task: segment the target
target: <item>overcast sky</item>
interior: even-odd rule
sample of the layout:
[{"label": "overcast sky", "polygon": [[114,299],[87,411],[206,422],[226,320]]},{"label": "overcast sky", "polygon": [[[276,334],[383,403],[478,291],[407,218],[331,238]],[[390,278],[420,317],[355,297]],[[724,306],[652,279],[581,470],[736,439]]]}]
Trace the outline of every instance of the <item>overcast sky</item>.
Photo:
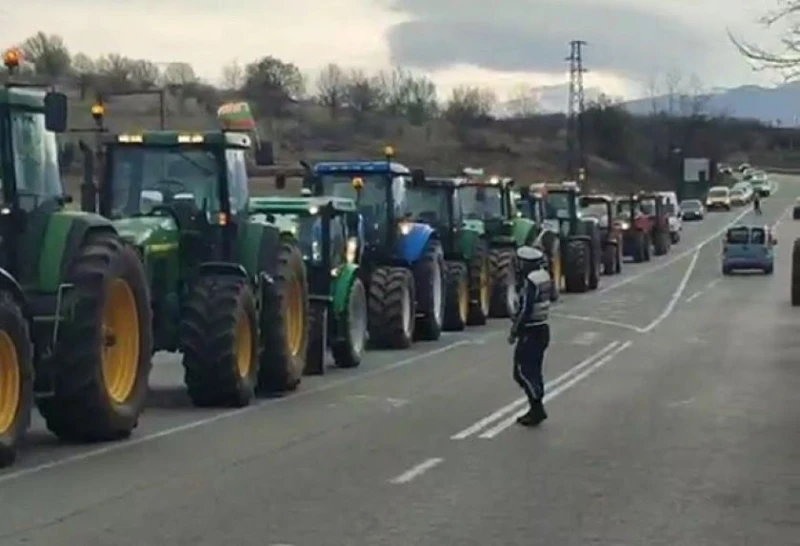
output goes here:
[{"label": "overcast sky", "polygon": [[705,86],[731,86],[747,83],[768,83],[778,81],[775,76],[753,73],[726,38],[726,26],[761,41],[769,39],[766,32],[753,24],[758,16],[773,0],[747,3],[728,0],[514,0],[290,0],[234,0],[26,0],[0,9],[2,40],[12,44],[39,30],[62,35],[74,52],[82,51],[93,56],[112,52],[164,62],[189,61],[204,79],[218,80],[223,65],[236,57],[243,63],[268,54],[296,63],[311,76],[328,61],[371,70],[397,65],[427,71],[444,92],[461,83],[493,86],[501,95],[518,84],[545,85],[565,82],[569,39],[586,39],[587,85],[602,87],[614,95],[636,95],[652,77],[671,70],[698,75]]}]

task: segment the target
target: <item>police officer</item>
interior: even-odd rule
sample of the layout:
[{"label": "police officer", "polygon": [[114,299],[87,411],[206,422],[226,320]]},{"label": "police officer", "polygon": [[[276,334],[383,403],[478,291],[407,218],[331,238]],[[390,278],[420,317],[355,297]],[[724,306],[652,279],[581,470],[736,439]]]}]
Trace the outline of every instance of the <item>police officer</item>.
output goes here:
[{"label": "police officer", "polygon": [[550,342],[550,331],[548,323],[549,308],[553,287],[549,272],[546,267],[546,258],[543,252],[530,246],[522,246],[517,251],[517,283],[519,299],[508,340],[510,344],[516,343],[514,354],[514,379],[523,390],[529,402],[530,408],[528,412],[517,419],[518,423],[525,426],[537,426],[548,417],[543,405],[544,389],[543,370],[543,359]]}]

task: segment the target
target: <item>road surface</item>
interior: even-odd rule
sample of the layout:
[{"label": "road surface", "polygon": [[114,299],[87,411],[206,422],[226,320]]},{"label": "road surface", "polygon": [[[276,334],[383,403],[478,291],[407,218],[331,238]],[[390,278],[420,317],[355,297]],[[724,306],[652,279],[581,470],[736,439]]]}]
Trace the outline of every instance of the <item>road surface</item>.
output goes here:
[{"label": "road surface", "polygon": [[785,212],[800,191],[800,180],[778,175],[779,193],[763,202],[765,222],[777,223],[778,253],[774,276],[721,277],[719,255],[722,229],[748,211],[710,214],[704,222],[685,224],[683,240],[670,253],[647,264],[627,264],[622,275],[605,279],[598,293],[565,297],[555,310],[552,346],[547,356],[549,420],[540,430],[521,429],[512,420],[523,404],[512,380],[506,321],[498,321],[401,352],[372,352],[358,370],[332,370],[324,377],[306,378],[299,393],[235,412],[203,411],[190,408],[180,388],[180,368],[175,358],[158,358],[154,379],[157,393],[131,441],[93,446],[58,446],[36,420],[30,443],[16,466],[0,474],[0,545],[53,546],[191,546],[500,545],[767,545],[800,545],[800,415],[799,312],[788,305],[790,244],[800,229]]}]

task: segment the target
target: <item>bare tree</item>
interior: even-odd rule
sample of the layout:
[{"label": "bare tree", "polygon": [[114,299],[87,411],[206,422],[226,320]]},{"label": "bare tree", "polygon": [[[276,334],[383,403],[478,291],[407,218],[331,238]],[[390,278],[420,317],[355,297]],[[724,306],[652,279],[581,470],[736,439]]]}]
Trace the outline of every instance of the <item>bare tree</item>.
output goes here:
[{"label": "bare tree", "polygon": [[244,69],[238,61],[234,59],[222,68],[222,85],[225,90],[237,90],[243,87],[245,79],[245,74]]},{"label": "bare tree", "polygon": [[71,67],[71,58],[68,48],[60,36],[53,34],[49,35],[41,31],[25,40],[22,46],[23,59],[33,65],[36,73],[54,81],[68,75]]},{"label": "bare tree", "polygon": [[359,70],[353,70],[349,76],[346,91],[346,103],[353,112],[357,122],[362,121],[366,115],[379,110],[383,106],[385,97],[383,88],[380,81],[376,77],[371,77]]},{"label": "bare tree", "polygon": [[680,101],[680,94],[683,78],[680,72],[673,68],[668,71],[664,77],[664,87],[667,103],[667,114],[670,116],[674,116],[677,114]]},{"label": "bare tree", "polygon": [[657,116],[662,109],[660,103],[663,98],[662,87],[657,74],[653,74],[648,77],[646,84],[646,90],[647,96],[650,101],[651,109],[651,116]]},{"label": "bare tree", "polygon": [[490,90],[477,87],[462,86],[454,89],[449,100],[445,111],[445,115],[450,122],[459,129],[463,129],[485,119],[489,118],[497,103],[497,96]]},{"label": "bare tree", "polygon": [[535,88],[524,84],[520,84],[511,91],[507,105],[508,112],[513,118],[520,119],[525,119],[530,118],[538,114],[540,110],[539,94]]},{"label": "bare tree", "polygon": [[173,62],[168,64],[164,71],[163,76],[164,83],[168,86],[183,87],[197,82],[198,78],[191,64],[184,62]]},{"label": "bare tree", "polygon": [[682,116],[695,117],[702,115],[709,101],[710,97],[697,74],[691,74],[680,96],[680,112]]},{"label": "bare tree", "polygon": [[781,31],[780,40],[782,52],[771,51],[756,44],[737,38],[728,28],[728,37],[741,54],[748,59],[756,70],[774,70],[782,73],[786,80],[793,80],[800,76],[800,23],[797,19],[800,15],[800,0],[777,0],[777,7],[760,18],[758,22],[766,28],[771,29],[779,24],[785,24],[786,28]]},{"label": "bare tree", "polygon": [[79,88],[81,101],[85,99],[90,87],[94,84],[97,73],[97,67],[95,61],[87,55],[82,53],[77,53],[72,60],[72,68],[75,79]]},{"label": "bare tree", "polygon": [[347,95],[348,81],[347,75],[338,65],[331,63],[324,67],[319,73],[316,84],[317,91],[316,96],[318,102],[329,110],[332,119],[337,119],[340,111],[345,101]]}]

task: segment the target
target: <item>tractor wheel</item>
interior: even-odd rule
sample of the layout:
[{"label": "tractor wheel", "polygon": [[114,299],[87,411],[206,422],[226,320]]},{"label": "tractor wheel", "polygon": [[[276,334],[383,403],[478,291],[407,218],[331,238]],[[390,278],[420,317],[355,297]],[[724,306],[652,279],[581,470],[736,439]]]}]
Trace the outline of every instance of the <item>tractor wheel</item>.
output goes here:
[{"label": "tractor wheel", "polygon": [[311,301],[309,309],[309,339],[307,347],[305,373],[308,375],[324,375],[325,361],[327,353],[327,337],[329,305],[327,301]]},{"label": "tractor wheel", "polygon": [[643,245],[644,253],[643,251],[644,260],[642,261],[648,262],[651,260],[652,254],[652,248],[653,246],[651,238],[649,234],[645,234],[643,238]]},{"label": "tractor wheel", "polygon": [[800,306],[800,239],[795,239],[792,252],[791,287],[791,300],[792,306]]},{"label": "tractor wheel", "polygon": [[484,325],[489,315],[491,290],[491,283],[489,259],[489,252],[485,241],[481,239],[477,241],[473,254],[473,256],[468,265],[469,281],[469,311],[467,325]]},{"label": "tractor wheel", "polygon": [[448,331],[462,331],[466,327],[469,309],[469,292],[468,271],[466,265],[460,262],[446,262],[447,276],[447,285],[445,293],[445,300],[444,329]]},{"label": "tractor wheel", "polygon": [[258,322],[255,296],[247,279],[239,276],[214,275],[201,278],[195,282],[191,289],[181,322],[180,335],[180,348],[183,355],[184,379],[189,397],[194,405],[200,407],[242,407],[248,405],[254,397],[259,368]]},{"label": "tractor wheel", "polygon": [[369,285],[368,302],[368,328],[370,340],[376,347],[392,349],[406,349],[412,344],[414,335],[416,307],[414,277],[408,269],[397,267],[378,267],[372,274]]},{"label": "tractor wheel", "polygon": [[338,317],[338,331],[344,333],[345,337],[334,342],[331,347],[336,365],[341,368],[354,368],[360,365],[362,360],[367,338],[367,317],[368,313],[367,298],[364,286],[359,278],[354,277],[348,295],[348,307],[345,314]]},{"label": "tractor wheel", "polygon": [[293,243],[281,242],[278,258],[277,272],[274,284],[267,288],[272,297],[268,297],[261,308],[262,341],[258,385],[258,393],[280,393],[295,390],[299,384],[304,371],[309,337],[309,302],[306,270],[301,253]]},{"label": "tractor wheel", "polygon": [[0,469],[10,465],[15,461],[18,447],[30,423],[30,416],[33,403],[33,348],[29,337],[28,324],[21,312],[20,308],[8,292],[0,292]]},{"label": "tractor wheel", "polygon": [[444,256],[440,242],[436,240],[429,240],[424,254],[414,267],[414,278],[417,302],[416,306],[417,312],[420,316],[416,320],[415,333],[418,340],[434,341],[440,338],[444,321],[445,305],[445,287],[446,277]]},{"label": "tractor wheel", "polygon": [[590,275],[590,250],[588,244],[582,240],[572,240],[567,243],[565,258],[565,287],[567,292],[576,293],[581,293],[585,292],[589,289]]},{"label": "tractor wheel", "polygon": [[616,252],[615,261],[615,267],[614,274],[621,274],[622,268],[623,257],[622,244],[619,239],[615,247],[615,254]]},{"label": "tractor wheel", "polygon": [[604,275],[612,275],[616,273],[617,262],[617,249],[616,245],[610,244],[605,244],[603,248],[602,267]]},{"label": "tractor wheel", "polygon": [[655,236],[654,241],[654,254],[657,256],[661,256],[667,254],[669,249],[669,241],[668,234],[660,230]]},{"label": "tractor wheel", "polygon": [[637,232],[633,235],[634,239],[632,245],[632,251],[633,261],[636,263],[643,263],[646,259],[646,251],[645,247],[646,243],[646,238],[644,234],[640,232]]},{"label": "tractor wheel", "polygon": [[61,439],[71,441],[103,441],[127,438],[137,425],[146,400],[153,348],[152,317],[146,276],[138,255],[131,247],[123,244],[115,235],[104,233],[90,236],[76,256],[64,280],[75,287],[67,298],[72,304],[72,317],[63,323],[53,359],[59,364],[55,367],[53,396],[38,399],[37,404],[49,430]]},{"label": "tractor wheel", "polygon": [[504,318],[514,315],[517,299],[515,264],[515,248],[500,248],[490,251],[490,267],[492,286],[490,301],[490,318]]}]

